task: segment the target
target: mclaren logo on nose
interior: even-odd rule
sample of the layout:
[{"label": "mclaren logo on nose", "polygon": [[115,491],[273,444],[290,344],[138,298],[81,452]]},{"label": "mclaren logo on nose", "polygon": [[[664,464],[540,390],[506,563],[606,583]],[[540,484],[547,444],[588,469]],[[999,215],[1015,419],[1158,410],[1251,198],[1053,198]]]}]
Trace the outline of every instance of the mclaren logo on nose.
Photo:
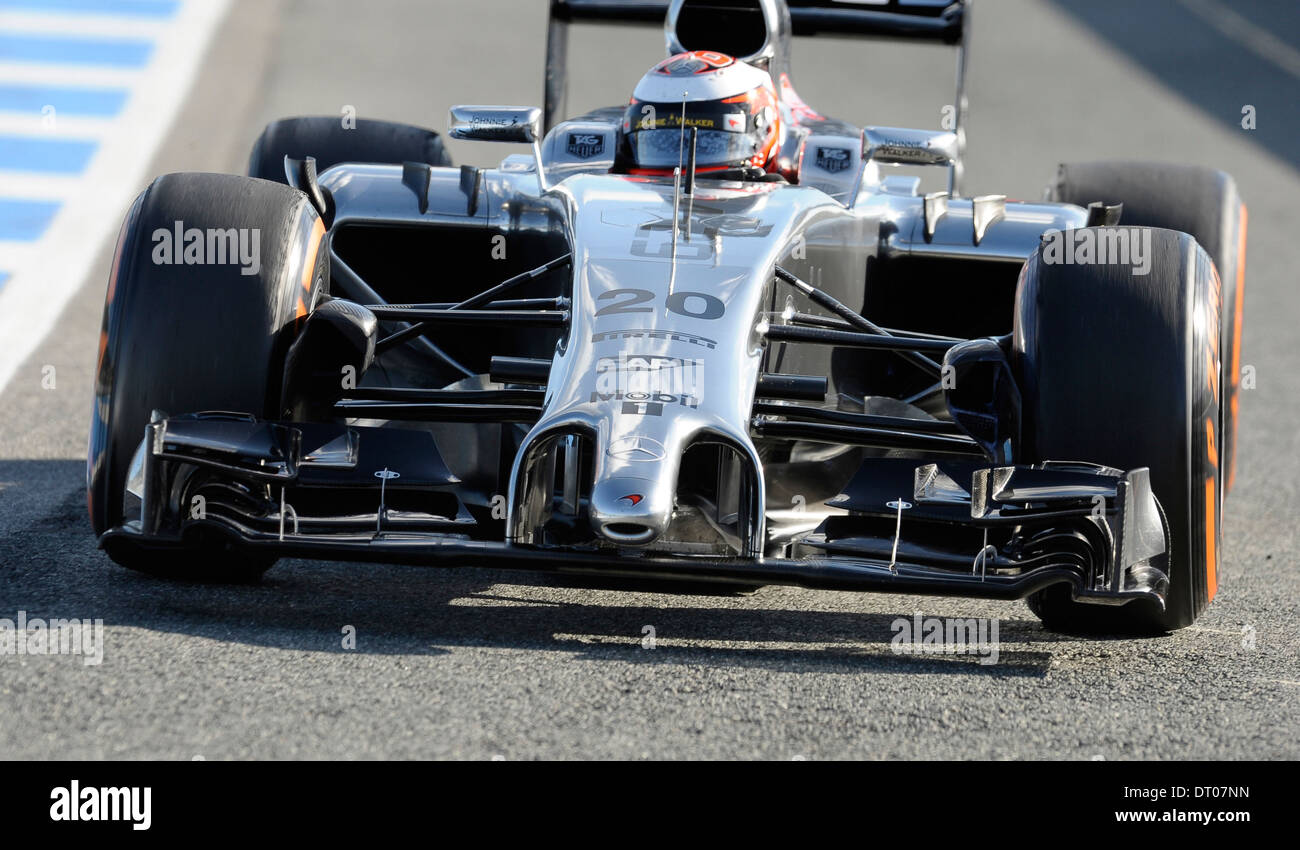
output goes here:
[{"label": "mclaren logo on nose", "polygon": [[627,500],[634,506],[644,499],[641,494],[630,494],[622,497],[620,500]]}]

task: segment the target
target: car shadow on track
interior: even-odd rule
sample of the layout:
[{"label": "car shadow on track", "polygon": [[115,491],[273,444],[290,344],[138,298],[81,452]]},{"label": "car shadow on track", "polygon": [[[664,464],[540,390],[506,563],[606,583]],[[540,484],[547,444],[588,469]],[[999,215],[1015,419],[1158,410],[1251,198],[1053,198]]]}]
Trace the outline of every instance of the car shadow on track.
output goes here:
[{"label": "car shadow on track", "polygon": [[[989,647],[963,654],[895,653],[896,621],[912,619],[911,610],[895,613],[794,609],[778,587],[747,596],[667,595],[610,586],[595,588],[581,579],[537,573],[295,561],[281,562],[257,584],[225,585],[160,580],[121,569],[94,548],[85,517],[84,493],[76,483],[82,467],[71,462],[0,462],[0,479],[21,485],[26,464],[43,479],[64,482],[63,495],[22,527],[7,526],[0,536],[0,618],[24,609],[29,617],[101,618],[107,626],[125,626],[242,644],[302,651],[391,655],[438,655],[466,646],[567,652],[581,659],[645,663],[767,668],[786,672],[960,674],[1042,677],[1051,666],[1051,644],[1076,639],[1048,632],[1034,619],[1002,619],[999,624],[997,664],[979,663]],[[355,647],[345,646],[349,632],[355,636]]]}]

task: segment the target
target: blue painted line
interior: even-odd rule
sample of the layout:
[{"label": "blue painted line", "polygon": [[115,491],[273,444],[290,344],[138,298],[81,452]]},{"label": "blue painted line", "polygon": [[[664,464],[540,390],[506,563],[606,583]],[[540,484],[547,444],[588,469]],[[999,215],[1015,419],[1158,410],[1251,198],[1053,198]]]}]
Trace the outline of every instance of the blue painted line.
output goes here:
[{"label": "blue painted line", "polygon": [[147,65],[153,50],[152,41],[61,36],[7,32],[0,32],[0,61],[41,62],[92,65],[104,65],[123,68],[139,68]]},{"label": "blue painted line", "polygon": [[0,289],[3,289],[5,283],[9,277],[9,272],[0,271]]},{"label": "blue painted line", "polygon": [[93,141],[42,138],[38,136],[24,136],[0,135],[0,169],[55,174],[76,174],[82,172],[99,144]]},{"label": "blue painted line", "polygon": [[61,202],[11,199],[0,198],[0,239],[23,241],[34,241],[42,235],[61,206]]},{"label": "blue painted line", "polygon": [[31,113],[39,114],[46,105],[54,106],[57,115],[75,115],[101,117],[110,117],[120,113],[131,92],[123,89],[98,89],[52,86],[40,84],[12,84],[0,83],[0,111]]},{"label": "blue painted line", "polygon": [[23,11],[46,13],[85,13],[139,17],[164,18],[171,17],[179,8],[179,0],[0,0],[0,10]]}]

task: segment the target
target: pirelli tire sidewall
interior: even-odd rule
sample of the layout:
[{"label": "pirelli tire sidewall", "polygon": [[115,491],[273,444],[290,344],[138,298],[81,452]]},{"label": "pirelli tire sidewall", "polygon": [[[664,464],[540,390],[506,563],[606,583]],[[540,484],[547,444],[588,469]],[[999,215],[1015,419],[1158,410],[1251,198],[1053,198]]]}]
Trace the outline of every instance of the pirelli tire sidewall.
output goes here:
[{"label": "pirelli tire sidewall", "polygon": [[[309,311],[328,290],[328,256],[325,227],[303,193],[283,185],[237,175],[178,173],[159,177],[135,200],[121,228],[110,273],[101,328],[87,460],[88,510],[96,536],[122,522],[123,492],[129,465],[153,409],[172,415],[208,410],[239,411],[273,419],[279,411],[284,355]],[[250,248],[256,231],[257,265],[215,261],[185,263],[185,256],[162,249],[161,229],[175,234],[178,224],[185,231],[236,228]]]},{"label": "pirelli tire sidewall", "polygon": [[1172,540],[1165,567],[1169,577],[1168,604],[1163,612],[1151,604],[1135,603],[1116,608],[1073,602],[1065,585],[1048,588],[1029,601],[1048,627],[1070,630],[1154,633],[1191,624],[1214,596],[1218,584],[1221,514],[1220,397],[1221,389],[1220,281],[1210,258],[1189,234],[1156,228],[1089,228],[1095,231],[1126,230],[1136,240],[1143,230],[1150,233],[1150,273],[1133,275],[1132,263],[1065,264],[1044,262],[1044,244],[1025,262],[1017,292],[1012,363],[1023,392],[1023,460],[1089,461],[1126,470],[1149,467],[1153,490],[1165,513]]}]

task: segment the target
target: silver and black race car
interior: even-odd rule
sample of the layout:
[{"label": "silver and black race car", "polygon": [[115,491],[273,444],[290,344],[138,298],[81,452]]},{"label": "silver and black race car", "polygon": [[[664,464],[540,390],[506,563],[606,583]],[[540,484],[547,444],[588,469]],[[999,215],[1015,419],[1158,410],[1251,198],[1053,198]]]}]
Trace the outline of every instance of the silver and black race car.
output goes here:
[{"label": "silver and black race car", "polygon": [[[107,291],[88,460],[89,513],[101,546],[121,565],[165,576],[248,580],[282,557],[520,568],[745,587],[766,584],[1027,600],[1051,629],[1157,632],[1189,625],[1216,594],[1222,497],[1232,480],[1246,213],[1231,177],[1208,168],[1129,162],[1063,164],[1041,203],[962,194],[964,79],[971,2],[720,0],[653,2],[551,0],[544,108],[455,106],[451,137],[532,146],[489,169],[453,166],[435,132],[382,121],[292,118],[270,124],[254,146],[248,176],[185,173],[162,176],[137,198],[122,227]],[[822,115],[795,93],[788,56],[793,34],[935,39],[956,46],[958,91],[949,129],[860,128]],[[668,58],[645,76],[628,104],[565,117],[566,29],[584,20],[663,23]],[[946,177],[947,190],[927,192],[899,164]]]}]

